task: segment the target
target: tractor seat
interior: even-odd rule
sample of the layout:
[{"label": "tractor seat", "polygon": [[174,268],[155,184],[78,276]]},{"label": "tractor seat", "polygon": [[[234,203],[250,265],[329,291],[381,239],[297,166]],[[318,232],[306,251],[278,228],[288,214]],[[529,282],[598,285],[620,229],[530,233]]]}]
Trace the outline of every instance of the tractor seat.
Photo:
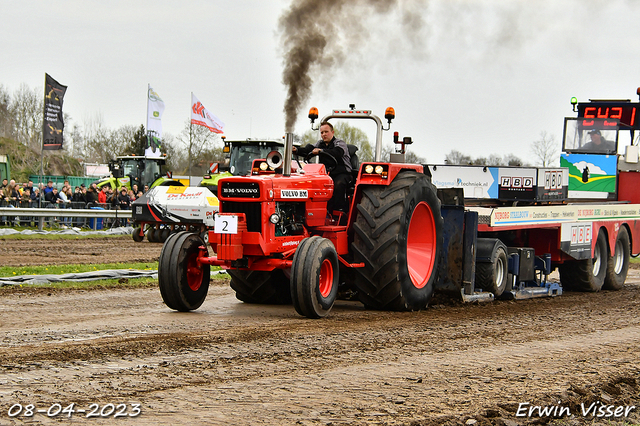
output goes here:
[{"label": "tractor seat", "polygon": [[356,154],[356,151],[358,151],[358,147],[354,145],[347,145],[348,149],[348,152],[350,156],[350,160],[352,171],[351,170],[352,178],[352,185],[355,185],[355,182],[359,172],[359,167],[360,165],[359,160]]}]

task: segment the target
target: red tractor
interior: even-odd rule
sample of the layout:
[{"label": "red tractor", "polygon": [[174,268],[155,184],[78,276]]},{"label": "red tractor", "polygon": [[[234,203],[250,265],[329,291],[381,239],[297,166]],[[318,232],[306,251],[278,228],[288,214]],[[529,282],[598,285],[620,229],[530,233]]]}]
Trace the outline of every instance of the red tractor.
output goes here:
[{"label": "red tractor", "polygon": [[[237,298],[246,303],[269,304],[292,303],[299,314],[311,318],[326,317],[334,304],[340,288],[354,292],[366,307],[381,310],[419,310],[426,307],[432,295],[440,260],[443,241],[443,222],[439,200],[428,170],[421,165],[380,161],[382,149],[382,130],[388,130],[395,113],[391,107],[384,114],[389,126],[385,129],[379,117],[353,107],[348,110],[335,110],[321,121],[337,118],[373,119],[377,125],[375,161],[358,164],[355,146],[349,146],[355,180],[348,192],[349,210],[346,226],[339,226],[340,218],[327,214],[327,203],[333,194],[333,182],[324,164],[312,163],[308,157],[304,166],[291,160],[293,134],[286,134],[284,156],[274,151],[265,160],[254,160],[251,175],[222,178],[218,187],[219,211],[215,216],[214,230],[209,231],[209,242],[213,257],[200,235],[187,232],[173,234],[164,244],[159,261],[159,285],[162,297],[167,306],[178,311],[195,310],[204,302],[208,290],[211,265],[221,266],[229,273]],[[309,115],[312,125],[319,115],[313,107]]]}]

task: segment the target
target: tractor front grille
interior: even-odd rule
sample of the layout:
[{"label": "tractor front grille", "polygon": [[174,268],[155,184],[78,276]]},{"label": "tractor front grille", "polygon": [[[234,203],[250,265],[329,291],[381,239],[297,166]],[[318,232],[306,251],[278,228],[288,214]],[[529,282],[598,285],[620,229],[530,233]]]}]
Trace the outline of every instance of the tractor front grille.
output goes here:
[{"label": "tractor front grille", "polygon": [[221,207],[220,211],[224,213],[245,213],[247,224],[247,230],[250,232],[261,232],[262,219],[261,214],[261,203],[257,202],[244,202],[222,201]]}]

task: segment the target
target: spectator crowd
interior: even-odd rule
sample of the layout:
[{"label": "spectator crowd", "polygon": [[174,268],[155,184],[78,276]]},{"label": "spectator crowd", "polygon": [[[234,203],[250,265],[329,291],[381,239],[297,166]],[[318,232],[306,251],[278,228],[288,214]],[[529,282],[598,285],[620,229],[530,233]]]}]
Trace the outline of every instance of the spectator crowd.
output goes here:
[{"label": "spectator crowd", "polygon": [[[100,188],[94,183],[87,186],[83,183],[75,188],[70,185],[67,179],[59,190],[51,180],[45,185],[41,183],[35,187],[32,180],[21,184],[16,183],[13,179],[9,181],[4,179],[0,188],[0,207],[43,208],[65,208],[82,209],[96,207],[107,209],[116,209],[127,210],[131,208],[131,203],[144,194],[134,183],[131,189],[124,187],[115,190],[107,183]],[[0,218],[0,225],[7,225],[6,218]],[[144,186],[144,192],[148,191],[148,186]]]}]

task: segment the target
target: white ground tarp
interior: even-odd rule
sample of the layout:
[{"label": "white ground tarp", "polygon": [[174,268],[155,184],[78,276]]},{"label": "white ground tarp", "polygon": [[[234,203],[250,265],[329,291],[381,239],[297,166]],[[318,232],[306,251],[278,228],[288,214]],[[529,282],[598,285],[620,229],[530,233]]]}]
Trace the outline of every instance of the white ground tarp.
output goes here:
[{"label": "white ground tarp", "polygon": [[52,231],[26,230],[18,231],[11,228],[4,228],[0,229],[0,236],[14,235],[18,234],[25,235],[44,235],[48,234],[53,235],[123,235],[132,234],[133,230],[133,227],[128,226],[126,227],[119,227],[97,231],[81,231],[81,229],[76,227],[72,228]]},{"label": "white ground tarp", "polygon": [[[26,275],[10,277],[0,277],[0,287],[7,285],[32,285],[45,284],[57,282],[77,282],[125,278],[130,279],[147,277],[153,279],[158,279],[158,270],[111,269],[112,270],[103,270],[80,273],[74,273],[55,275]],[[227,273],[225,270],[218,270],[216,271],[211,271],[211,275]]]},{"label": "white ground tarp", "polygon": [[20,285],[43,284],[58,282],[63,282],[76,281],[74,282],[127,278],[140,278],[147,277],[157,279],[157,270],[137,270],[129,269],[115,270],[103,270],[80,273],[72,273],[56,275],[25,275],[10,277],[4,277],[0,278],[0,286],[9,285]]}]

